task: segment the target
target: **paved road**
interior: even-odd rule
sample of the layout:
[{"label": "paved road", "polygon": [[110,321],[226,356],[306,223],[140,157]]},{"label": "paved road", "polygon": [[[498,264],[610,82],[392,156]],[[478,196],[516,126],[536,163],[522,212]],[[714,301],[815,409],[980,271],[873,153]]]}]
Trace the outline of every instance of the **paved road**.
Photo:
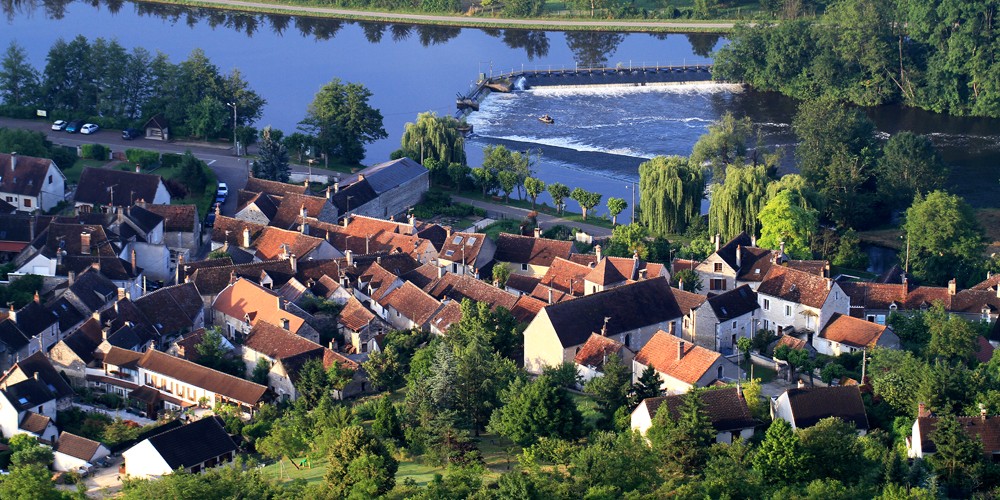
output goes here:
[{"label": "paved road", "polygon": [[634,31],[644,31],[667,28],[679,30],[714,30],[725,31],[733,28],[735,23],[727,22],[623,21],[619,20],[583,21],[552,19],[519,19],[417,14],[368,11],[289,5],[231,0],[196,0],[197,4],[240,10],[255,10],[266,9],[274,12],[308,14],[313,14],[336,17],[357,18],[365,18],[377,20],[408,21],[429,24],[459,24],[469,26],[488,26],[501,24],[509,26],[524,27],[596,28],[603,30]]},{"label": "paved road", "polygon": [[[547,229],[555,225],[564,225],[570,227],[576,227],[595,237],[603,237],[612,235],[612,230],[607,228],[573,221],[541,213],[539,213],[537,219],[540,227]],[[531,210],[514,207],[458,196],[453,196],[453,199],[460,202],[469,204],[487,211],[489,216],[496,213],[503,214],[506,218],[523,219]]]}]

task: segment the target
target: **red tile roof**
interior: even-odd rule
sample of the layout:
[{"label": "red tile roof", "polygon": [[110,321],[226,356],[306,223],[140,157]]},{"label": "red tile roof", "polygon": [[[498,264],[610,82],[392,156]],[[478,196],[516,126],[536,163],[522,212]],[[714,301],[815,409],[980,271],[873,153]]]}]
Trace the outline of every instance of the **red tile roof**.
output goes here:
[{"label": "red tile roof", "polygon": [[299,232],[286,230],[271,226],[263,229],[254,244],[257,257],[263,260],[275,259],[282,256],[286,245],[288,252],[302,258],[320,246],[325,240],[303,234]]},{"label": "red tile roof", "polygon": [[417,325],[423,325],[427,323],[441,305],[439,301],[409,282],[404,283],[382,298],[379,303],[385,307],[391,307]]},{"label": "red tile roof", "polygon": [[564,292],[569,293],[571,284],[573,294],[578,295],[583,295],[585,287],[584,278],[594,269],[586,265],[576,263],[566,259],[556,258],[542,279],[540,283],[548,287]]},{"label": "red tile roof", "polygon": [[776,349],[779,346],[785,345],[794,350],[800,350],[806,348],[806,342],[790,335],[782,335],[775,345]]},{"label": "red tile roof", "polygon": [[547,303],[527,295],[520,295],[511,310],[512,315],[521,323],[530,323]]},{"label": "red tile roof", "polygon": [[455,232],[447,238],[439,254],[439,258],[452,262],[461,263],[468,265],[474,264],[479,253],[482,249],[486,235],[478,233]]},{"label": "red tile roof", "polygon": [[834,314],[820,332],[820,337],[835,342],[859,348],[874,346],[888,327],[882,325],[838,313]]},{"label": "red tile roof", "polygon": [[498,236],[496,243],[497,247],[494,257],[496,261],[549,267],[556,257],[568,258],[572,252],[573,242],[564,240],[557,240],[502,233]]},{"label": "red tile roof", "polygon": [[270,358],[278,360],[299,355],[304,353],[324,348],[318,344],[265,321],[259,321],[253,327],[243,343],[244,347],[265,355]]},{"label": "red tile roof", "polygon": [[682,290],[678,288],[673,288],[672,291],[675,298],[682,313],[682,314],[687,315],[694,309],[702,305],[707,300],[707,296]]},{"label": "red tile roof", "polygon": [[980,363],[986,363],[992,360],[994,349],[989,340],[982,336],[978,336],[977,341],[978,347],[975,356]]},{"label": "red tile roof", "polygon": [[[977,416],[973,417],[957,417],[960,426],[968,435],[978,437],[982,443],[984,454],[989,455],[1000,453],[1000,417],[994,416],[985,417]],[[917,417],[918,430],[923,454],[936,453],[936,446],[930,436],[935,430],[939,417],[933,416]]]},{"label": "red tile roof", "polygon": [[457,302],[453,301],[448,301],[430,318],[429,323],[442,332],[447,332],[452,325],[461,321],[462,315],[461,305]]},{"label": "red tile roof", "polygon": [[226,243],[238,247],[245,247],[244,234],[245,230],[249,231],[250,241],[252,243],[266,226],[262,224],[240,219],[220,215],[216,217],[212,231],[212,241],[220,243]]},{"label": "red tile roof", "polygon": [[721,358],[721,354],[682,340],[660,329],[637,354],[635,360],[644,365],[651,366],[657,371],[689,384],[694,384]]},{"label": "red tile roof", "polygon": [[329,201],[324,197],[311,196],[302,194],[289,193],[282,198],[278,206],[275,214],[272,218],[270,224],[282,228],[287,229],[293,226],[297,227],[302,223],[301,212],[304,208],[307,217],[318,218],[326,207],[329,211],[335,211],[331,204],[328,208]]},{"label": "red tile roof", "polygon": [[517,300],[517,296],[513,294],[467,275],[461,275],[447,272],[443,277],[437,279],[423,288],[428,294],[440,300],[448,298],[459,302],[467,298],[477,302],[486,302],[492,310],[501,307],[511,310]]},{"label": "red tile roof", "polygon": [[93,459],[102,443],[67,432],[63,431],[59,435],[57,444],[53,451],[86,461]]},{"label": "red tile roof", "polygon": [[176,205],[154,204],[142,204],[142,207],[149,211],[161,216],[164,220],[164,232],[194,232],[199,218],[198,210],[196,205]]},{"label": "red tile roof", "polygon": [[282,319],[287,319],[289,323],[289,330],[296,333],[305,323],[304,319],[278,306],[280,297],[275,293],[245,279],[241,278],[220,293],[213,304],[214,309],[228,316],[241,320],[249,316],[252,326],[261,321],[266,321],[273,324],[282,325]]},{"label": "red tile roof", "polygon": [[250,405],[254,405],[262,399],[268,388],[264,386],[179,358],[163,353],[154,349],[149,349],[142,356],[138,363],[139,367],[145,370],[168,376],[195,387],[201,388],[240,402]]},{"label": "red tile roof", "polygon": [[49,167],[53,165],[53,160],[21,155],[17,155],[16,166],[12,171],[12,154],[0,153],[0,192],[30,196],[37,196],[46,184],[45,180]]},{"label": "red tile roof", "polygon": [[756,293],[772,296],[818,309],[822,307],[829,293],[828,282],[826,278],[781,266],[772,266],[758,288]]},{"label": "red tile roof", "polygon": [[[605,286],[617,284],[625,282],[627,278],[619,271],[617,267],[610,263],[608,258],[604,258],[584,277],[586,281],[600,285]],[[632,273],[629,270],[629,275]]]},{"label": "red tile roof", "polygon": [[356,299],[352,295],[344,306],[338,318],[338,322],[347,328],[352,331],[359,332],[374,320],[375,316]]},{"label": "red tile roof", "polygon": [[358,215],[352,215],[345,230],[349,234],[360,236],[372,236],[381,232],[408,234],[413,234],[413,227],[404,222],[391,221]]},{"label": "red tile roof", "polygon": [[625,345],[613,339],[603,336],[599,334],[593,333],[576,354],[574,360],[576,364],[584,366],[597,367],[602,367],[608,356],[619,352]]},{"label": "red tile roof", "polygon": [[283,196],[287,194],[305,194],[307,189],[304,185],[289,184],[275,181],[251,177],[247,179],[247,182],[243,189],[250,192],[265,193],[279,196]]}]

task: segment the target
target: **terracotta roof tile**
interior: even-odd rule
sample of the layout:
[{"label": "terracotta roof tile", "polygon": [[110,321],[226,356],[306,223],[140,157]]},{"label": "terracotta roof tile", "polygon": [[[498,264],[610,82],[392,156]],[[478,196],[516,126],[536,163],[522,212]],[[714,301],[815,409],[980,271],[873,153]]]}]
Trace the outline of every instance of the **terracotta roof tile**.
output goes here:
[{"label": "terracotta roof tile", "polygon": [[635,360],[646,366],[651,366],[657,371],[689,384],[696,384],[701,377],[721,358],[721,354],[682,340],[661,330],[659,330],[636,355]]},{"label": "terracotta roof tile", "polygon": [[163,353],[154,349],[149,349],[142,356],[138,362],[139,367],[146,370],[168,376],[193,386],[198,387],[246,404],[253,405],[259,403],[268,389],[264,386],[176,357]]},{"label": "terracotta roof tile", "polygon": [[50,417],[36,413],[31,411],[27,411],[19,424],[19,429],[38,435],[41,435],[46,429],[51,421]]},{"label": "terracotta roof tile", "polygon": [[428,263],[426,263],[408,272],[401,274],[400,278],[411,282],[418,287],[422,289],[438,279],[438,275],[442,268],[438,268],[438,267]]},{"label": "terracotta roof tile", "polygon": [[617,267],[610,263],[608,258],[604,258],[584,277],[586,281],[600,285],[605,286],[617,284],[625,282],[627,278],[619,271]]},{"label": "terracotta roof tile", "polygon": [[335,212],[335,208],[331,205],[328,206],[329,202],[325,197],[300,194],[286,194],[281,200],[274,215],[271,219],[271,225],[286,229],[297,226],[302,223],[301,212],[304,208],[306,212],[306,217],[317,218],[323,213],[324,209]]},{"label": "terracotta roof tile", "polygon": [[694,309],[701,306],[706,301],[707,297],[704,295],[685,291],[678,288],[672,288],[673,295],[683,315],[688,315]]},{"label": "terracotta roof tile", "polygon": [[821,338],[859,348],[874,346],[888,327],[882,325],[838,313],[834,313],[819,334]]},{"label": "terracotta roof tile", "polygon": [[196,319],[203,313],[204,304],[195,283],[181,283],[151,292],[134,301],[135,305],[161,333],[172,333],[194,328]]},{"label": "terracotta roof tile", "polygon": [[250,192],[261,193],[265,193],[279,196],[283,196],[287,194],[305,194],[307,189],[304,185],[287,184],[282,182],[250,177],[243,189]]},{"label": "terracotta roof tile", "polygon": [[586,265],[576,263],[567,259],[556,258],[540,282],[543,285],[566,293],[570,293],[570,287],[572,284],[572,293],[576,295],[583,295],[585,286],[583,279],[594,269]]},{"label": "terracotta roof tile", "polygon": [[350,330],[356,332],[360,331],[371,323],[375,319],[375,315],[362,305],[357,299],[352,296],[348,300],[344,306],[338,318],[338,322]]},{"label": "terracotta roof tile", "polygon": [[775,345],[775,347],[785,345],[794,350],[800,350],[806,348],[806,342],[793,336],[789,335],[782,335]]},{"label": "terracotta roof tile", "polygon": [[239,319],[249,317],[252,325],[264,321],[274,324],[281,325],[283,319],[289,321],[289,330],[296,333],[305,323],[304,319],[289,311],[279,306],[280,297],[275,293],[245,279],[241,278],[220,293],[213,303],[214,309],[228,316]]},{"label": "terracotta roof tile", "polygon": [[50,166],[53,165],[53,160],[21,155],[17,155],[16,167],[12,171],[12,154],[0,153],[0,192],[30,196],[37,196],[46,184],[45,180]]},{"label": "terracotta roof tile", "polygon": [[530,293],[540,282],[542,278],[519,274],[511,274],[506,283],[505,287],[524,293]]},{"label": "terracotta roof tile", "polygon": [[992,360],[994,352],[994,348],[987,338],[982,336],[977,336],[977,350],[975,356],[980,363],[986,363]]},{"label": "terracotta roof tile", "polygon": [[462,315],[461,305],[454,301],[448,301],[430,318],[429,323],[440,331],[445,333],[452,325],[461,321]]},{"label": "terracotta roof tile", "polygon": [[406,234],[412,234],[415,232],[413,227],[407,222],[392,221],[359,215],[351,215],[345,231],[349,234],[360,236],[371,236],[383,232]]},{"label": "terracotta roof tile", "polygon": [[624,346],[623,344],[613,339],[594,333],[592,333],[588,339],[576,354],[574,360],[577,365],[601,368],[609,355],[619,353]]},{"label": "terracotta roof tile", "polygon": [[282,256],[286,245],[289,253],[303,258],[322,244],[325,240],[303,234],[299,232],[286,230],[271,226],[263,229],[254,244],[257,257],[263,260],[275,259]]},{"label": "terracotta roof tile", "polygon": [[468,265],[474,264],[478,255],[482,248],[486,236],[479,233],[472,233],[456,232],[446,239],[438,257],[453,262],[462,263]]},{"label": "terracotta roof tile", "polygon": [[143,208],[159,215],[164,219],[164,231],[169,232],[194,232],[200,219],[196,205],[176,205],[154,204],[144,204]]},{"label": "terracotta roof tile", "polygon": [[177,347],[177,357],[191,361],[197,362],[200,355],[197,350],[197,345],[201,343],[207,330],[205,328],[200,328],[186,335],[174,343]]},{"label": "terracotta roof tile", "polygon": [[262,224],[220,215],[216,217],[212,231],[212,241],[219,243],[227,243],[232,246],[239,247],[245,247],[244,234],[245,230],[249,231],[250,240],[251,244],[258,237],[260,233],[266,226]]},{"label": "terracotta roof tile", "polygon": [[1000,273],[990,273],[985,280],[971,287],[972,290],[989,290],[996,291],[1000,283]]},{"label": "terracotta roof tile", "polygon": [[461,275],[447,272],[443,277],[437,279],[422,289],[437,300],[451,299],[460,302],[464,299],[470,299],[474,301],[488,303],[491,309],[503,307],[510,311],[517,300],[517,296],[513,294],[467,275]]},{"label": "terracotta roof tile", "polygon": [[439,301],[409,282],[404,283],[382,298],[379,303],[385,307],[391,307],[417,325],[425,325],[441,305]]},{"label": "terracotta roof tile", "polygon": [[496,261],[549,267],[556,257],[568,258],[572,252],[573,242],[564,240],[557,240],[502,233],[498,236],[496,243],[497,247],[494,257]]},{"label": "terracotta roof tile", "polygon": [[[994,416],[985,417],[978,416],[974,417],[957,417],[960,426],[968,435],[978,437],[982,443],[984,454],[991,455],[1000,452],[1000,417]],[[930,436],[934,431],[939,417],[933,416],[917,417],[918,428],[923,454],[936,453],[936,446]]]},{"label": "terracotta roof tile", "polygon": [[113,346],[104,354],[103,359],[104,364],[122,367],[136,367],[138,362],[142,357],[142,353]]},{"label": "terracotta roof tile", "polygon": [[827,279],[811,274],[781,266],[772,266],[758,288],[756,293],[777,297],[781,299],[815,308],[821,308],[830,292]]},{"label": "terracotta roof tile", "polygon": [[112,193],[107,186],[115,186],[114,206],[132,206],[132,200],[154,201],[158,188],[162,183],[162,178],[158,175],[138,173],[111,169],[86,167],[81,174],[75,194],[75,202],[96,205],[112,205]]},{"label": "terracotta roof tile", "polygon": [[101,443],[64,431],[59,435],[57,444],[53,451],[86,461],[90,461],[95,455],[101,445]]},{"label": "terracotta roof tile", "polygon": [[321,345],[265,321],[258,321],[244,340],[244,347],[265,355],[273,359],[278,360],[300,355],[315,350],[324,349]]},{"label": "terracotta roof tile", "polygon": [[512,315],[520,322],[525,324],[530,323],[545,306],[547,303],[527,295],[520,295],[511,310]]},{"label": "terracotta roof tile", "polygon": [[216,295],[230,285],[234,273],[239,278],[243,278],[259,284],[262,273],[266,273],[274,281],[274,285],[279,287],[289,280],[295,274],[292,270],[290,260],[268,260],[251,263],[198,268],[190,277],[190,281],[194,283],[201,295]]}]

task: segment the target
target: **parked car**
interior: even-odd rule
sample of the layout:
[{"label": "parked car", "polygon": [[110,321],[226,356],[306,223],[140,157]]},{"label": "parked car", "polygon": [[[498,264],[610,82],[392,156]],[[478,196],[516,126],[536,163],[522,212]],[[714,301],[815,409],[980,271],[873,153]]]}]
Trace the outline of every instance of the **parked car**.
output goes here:
[{"label": "parked car", "polygon": [[125,140],[132,140],[143,136],[143,131],[138,129],[133,128],[129,128],[122,131],[122,138]]},{"label": "parked car", "polygon": [[209,212],[206,216],[203,226],[207,228],[211,228],[214,227],[214,223],[216,218],[216,216],[214,212]]},{"label": "parked car", "polygon": [[95,133],[99,130],[99,126],[91,123],[86,123],[80,130],[80,132],[87,135]]},{"label": "parked car", "polygon": [[61,131],[65,129],[67,125],[67,122],[63,120],[57,120],[52,124],[51,129],[52,130],[57,131]]},{"label": "parked car", "polygon": [[227,197],[228,195],[228,185],[224,182],[220,182],[218,185],[217,192],[217,196]]},{"label": "parked car", "polygon": [[85,123],[83,120],[74,120],[69,122],[66,126],[64,130],[69,133],[78,133]]}]

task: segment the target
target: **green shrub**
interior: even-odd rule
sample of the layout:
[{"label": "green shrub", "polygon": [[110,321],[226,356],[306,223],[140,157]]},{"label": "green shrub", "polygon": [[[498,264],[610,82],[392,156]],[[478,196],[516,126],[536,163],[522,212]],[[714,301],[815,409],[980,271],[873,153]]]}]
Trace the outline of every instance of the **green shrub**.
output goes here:
[{"label": "green shrub", "polygon": [[65,170],[72,167],[75,163],[77,159],[75,148],[53,145],[50,150],[49,158],[52,159],[61,170]]},{"label": "green shrub", "polygon": [[88,159],[102,160],[107,160],[108,156],[108,148],[100,144],[85,144],[81,146],[81,157]]},{"label": "green shrub", "polygon": [[131,148],[125,151],[126,158],[131,163],[138,164],[145,169],[147,169],[154,165],[159,163],[160,159],[160,155],[158,152]]},{"label": "green shrub", "polygon": [[166,168],[173,168],[177,167],[181,163],[183,156],[179,154],[173,153],[163,153],[160,158],[161,167]]}]

